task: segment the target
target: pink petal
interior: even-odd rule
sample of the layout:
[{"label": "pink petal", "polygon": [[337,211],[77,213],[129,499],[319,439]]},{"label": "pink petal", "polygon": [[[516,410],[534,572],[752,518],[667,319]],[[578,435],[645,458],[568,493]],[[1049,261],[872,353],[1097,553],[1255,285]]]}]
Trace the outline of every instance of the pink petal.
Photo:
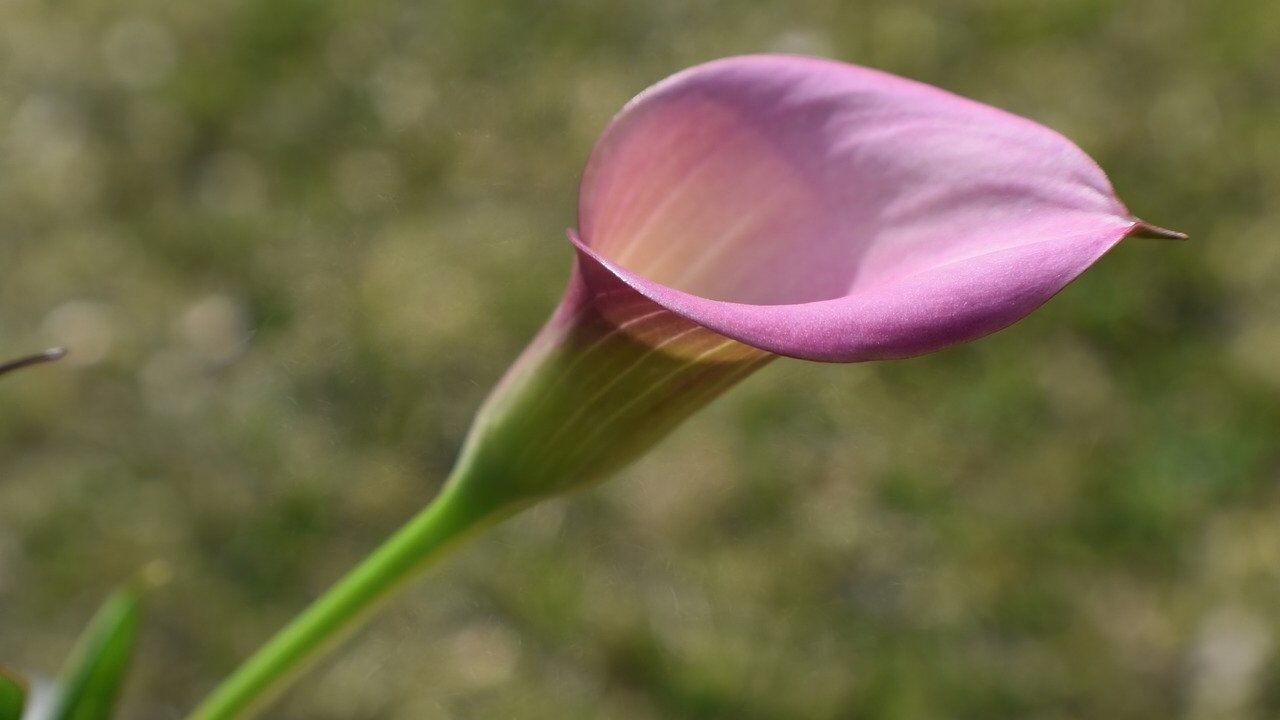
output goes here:
[{"label": "pink petal", "polygon": [[1020,319],[1061,289],[1121,239],[1139,227],[1095,163],[1067,139],[1036,123],[910,80],[834,61],[788,56],[747,56],[716,61],[684,71],[642,93],[616,117],[593,151],[582,185],[577,246],[587,282],[602,269],[660,306],[730,338],[774,353],[816,360],[855,361],[916,355],[987,334]]}]

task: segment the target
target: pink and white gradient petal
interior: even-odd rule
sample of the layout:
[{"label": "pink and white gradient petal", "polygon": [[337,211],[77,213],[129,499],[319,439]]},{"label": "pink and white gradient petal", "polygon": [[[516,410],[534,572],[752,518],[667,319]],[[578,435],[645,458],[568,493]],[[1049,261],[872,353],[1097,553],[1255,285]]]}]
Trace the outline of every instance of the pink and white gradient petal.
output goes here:
[{"label": "pink and white gradient petal", "polygon": [[580,238],[572,235],[584,267],[598,265],[662,307],[734,339],[774,353],[815,360],[856,361],[917,355],[1005,328],[1050,298],[1124,237],[1142,226],[1117,199],[1105,175],[1085,153],[1057,133],[1031,121],[926,85],[865,68],[814,58],[766,55],[729,58],[688,69],[645,91],[620,112],[595,146],[583,178],[579,209]]}]

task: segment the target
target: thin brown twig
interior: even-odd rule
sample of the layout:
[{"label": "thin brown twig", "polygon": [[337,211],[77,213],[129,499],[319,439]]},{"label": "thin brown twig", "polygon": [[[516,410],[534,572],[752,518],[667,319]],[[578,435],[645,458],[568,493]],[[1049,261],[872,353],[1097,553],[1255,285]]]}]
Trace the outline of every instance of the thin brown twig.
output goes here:
[{"label": "thin brown twig", "polygon": [[67,355],[67,350],[63,348],[53,348],[43,352],[2,363],[0,363],[0,377],[13,371],[32,366],[52,362],[61,359]]}]

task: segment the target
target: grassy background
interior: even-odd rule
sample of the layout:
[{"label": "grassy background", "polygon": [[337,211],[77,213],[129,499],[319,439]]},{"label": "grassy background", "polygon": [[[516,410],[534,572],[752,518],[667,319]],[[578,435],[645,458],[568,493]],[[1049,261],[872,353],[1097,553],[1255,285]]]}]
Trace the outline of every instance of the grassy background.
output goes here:
[{"label": "grassy background", "polygon": [[940,0],[619,2],[496,0],[210,0],[198,3],[7,0],[0,4],[0,356],[65,342],[76,350],[69,362],[0,381],[0,659],[51,673],[102,596],[138,571],[157,582],[125,718],[179,718],[220,676],[434,493],[482,396],[554,304],[567,272],[577,176],[594,136],[626,98],[675,69],[726,54],[778,49],[821,54],[902,73],[1029,116],[1065,132],[1099,160],[1136,213],[1193,234],[1192,244],[1129,241],[1032,318],[985,341],[915,360],[853,367],[778,362],[736,389],[611,485],[536,509],[468,547],[296,688],[270,716],[283,719],[446,718],[878,718],[1280,718],[1280,94],[1280,5],[1273,1]]}]

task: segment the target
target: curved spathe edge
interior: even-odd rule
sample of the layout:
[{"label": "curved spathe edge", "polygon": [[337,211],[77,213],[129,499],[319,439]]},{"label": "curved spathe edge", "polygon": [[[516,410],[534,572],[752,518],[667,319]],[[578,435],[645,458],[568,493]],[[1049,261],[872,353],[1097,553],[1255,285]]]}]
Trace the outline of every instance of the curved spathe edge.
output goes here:
[{"label": "curved spathe edge", "polygon": [[756,305],[714,300],[666,286],[620,266],[591,249],[572,229],[567,233],[577,252],[584,281],[591,287],[615,278],[665,309],[734,340],[779,355],[822,362],[852,362],[913,357],[986,336],[1015,323],[1051,299],[1124,238],[1148,227],[1144,222],[1117,218],[1114,225],[1105,225],[1088,232],[1030,242],[941,265],[913,275],[828,300],[789,305]]}]

